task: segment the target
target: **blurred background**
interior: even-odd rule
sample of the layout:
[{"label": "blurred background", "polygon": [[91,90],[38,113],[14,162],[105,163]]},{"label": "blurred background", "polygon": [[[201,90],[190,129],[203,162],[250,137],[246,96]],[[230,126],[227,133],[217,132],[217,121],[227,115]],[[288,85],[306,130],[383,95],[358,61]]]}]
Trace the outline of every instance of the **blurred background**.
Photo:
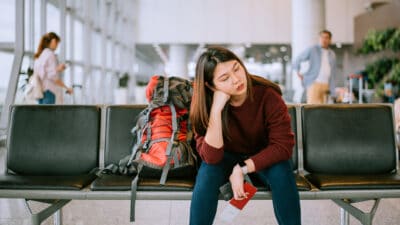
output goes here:
[{"label": "blurred background", "polygon": [[[233,0],[114,0],[0,0],[0,33],[0,130],[6,127],[9,104],[26,104],[23,92],[33,65],[33,55],[43,34],[52,31],[60,35],[61,43],[56,52],[60,62],[67,63],[67,68],[62,75],[64,82],[74,88],[74,95],[64,95],[64,104],[124,104],[145,103],[144,90],[149,78],[155,74],[193,78],[197,58],[208,45],[221,45],[227,47],[239,55],[251,73],[267,78],[281,85],[286,102],[302,103],[303,88],[297,76],[293,76],[291,65],[294,58],[307,47],[318,43],[318,32],[323,29],[329,29],[333,34],[331,47],[337,55],[338,74],[335,81],[338,87],[349,88],[349,74],[363,74],[363,102],[392,102],[398,95],[398,84],[400,80],[399,50],[400,42],[400,0]],[[385,84],[390,83],[390,96],[385,96]],[[353,85],[356,91],[357,85]]]}]

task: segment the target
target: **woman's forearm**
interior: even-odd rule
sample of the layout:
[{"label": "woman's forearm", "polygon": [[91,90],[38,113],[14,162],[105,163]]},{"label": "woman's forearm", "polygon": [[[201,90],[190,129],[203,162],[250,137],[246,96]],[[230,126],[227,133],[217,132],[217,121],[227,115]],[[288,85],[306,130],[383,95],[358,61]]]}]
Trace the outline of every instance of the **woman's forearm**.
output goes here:
[{"label": "woman's forearm", "polygon": [[205,137],[205,140],[207,144],[216,148],[220,148],[224,145],[223,141],[222,122],[221,111],[219,110],[214,110],[212,107],[210,114],[209,122],[207,130]]},{"label": "woman's forearm", "polygon": [[54,81],[56,84],[57,85],[64,88],[68,89],[68,88],[65,84],[61,79],[58,79]]}]

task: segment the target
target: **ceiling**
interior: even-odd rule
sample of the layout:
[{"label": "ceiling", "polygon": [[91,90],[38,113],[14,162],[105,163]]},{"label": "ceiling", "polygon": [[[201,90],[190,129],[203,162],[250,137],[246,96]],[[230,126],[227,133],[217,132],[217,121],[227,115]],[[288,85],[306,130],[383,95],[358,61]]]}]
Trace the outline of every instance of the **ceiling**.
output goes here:
[{"label": "ceiling", "polygon": [[[243,44],[239,47],[243,47],[245,51],[243,60],[254,60],[255,62],[268,63],[274,62],[282,60],[286,60],[287,61],[291,59],[291,48],[288,44],[265,45],[247,45],[247,46]],[[160,56],[155,49],[154,45],[146,44],[136,44],[136,56],[140,59],[151,64],[158,64],[163,63]],[[189,62],[194,62],[198,59],[193,58],[196,51],[199,45],[191,44],[192,45],[187,45]],[[165,44],[159,44],[160,47],[167,57],[168,56],[169,50],[169,45]],[[227,47],[229,45],[221,45]],[[211,45],[205,45],[206,47]]]}]

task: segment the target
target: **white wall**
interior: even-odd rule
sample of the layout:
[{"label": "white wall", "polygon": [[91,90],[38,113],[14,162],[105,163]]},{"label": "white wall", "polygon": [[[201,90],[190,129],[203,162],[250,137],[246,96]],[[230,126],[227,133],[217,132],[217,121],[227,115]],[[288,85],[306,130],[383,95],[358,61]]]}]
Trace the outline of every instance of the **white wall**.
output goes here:
[{"label": "white wall", "polygon": [[333,33],[333,42],[338,42],[345,43],[349,44],[354,42],[354,17],[366,11],[365,10],[364,7],[366,0],[325,0],[326,14],[326,25],[327,29]]},{"label": "white wall", "polygon": [[162,43],[240,43],[248,42],[257,43],[290,43],[290,23],[291,17],[290,0],[283,0],[279,1],[269,0],[195,0],[188,1],[182,0],[140,0],[138,6],[138,43],[151,43],[155,42]]},{"label": "white wall", "polygon": [[[141,44],[154,43],[244,43],[248,42],[264,44],[285,43],[291,43],[291,23],[292,19],[291,6],[291,0],[189,0],[139,0],[138,5],[138,22],[137,43]],[[326,20],[327,28],[331,30],[334,35],[334,41],[345,43],[353,43],[353,17],[363,12],[365,0],[326,0]]]}]

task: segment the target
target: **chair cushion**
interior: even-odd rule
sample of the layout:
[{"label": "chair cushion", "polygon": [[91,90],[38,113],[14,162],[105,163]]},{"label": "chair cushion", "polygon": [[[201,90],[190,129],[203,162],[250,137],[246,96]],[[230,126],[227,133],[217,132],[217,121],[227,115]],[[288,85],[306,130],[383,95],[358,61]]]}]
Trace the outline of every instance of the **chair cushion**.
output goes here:
[{"label": "chair cushion", "polygon": [[4,175],[0,176],[0,189],[15,189],[46,190],[79,190],[89,185],[97,177],[93,174],[85,174],[87,175],[63,176],[31,176],[9,175]]},{"label": "chair cushion", "polygon": [[338,190],[361,189],[396,189],[400,188],[400,175],[396,174],[372,175],[337,175],[315,174],[309,174],[305,176],[308,180],[318,188],[322,190]]},{"label": "chair cushion", "polygon": [[141,111],[145,109],[146,105],[113,105],[107,107],[107,112],[105,144],[105,154],[104,158],[106,166],[113,163],[117,165],[120,160],[131,153],[131,148],[133,144],[133,137],[131,132],[132,128],[136,125],[137,118]]},{"label": "chair cushion", "polygon": [[[311,189],[310,185],[306,179],[302,176],[296,173],[294,173],[296,184],[298,191],[307,191]],[[258,191],[270,191],[270,189],[269,185],[267,185],[263,184],[261,180],[256,176],[253,175],[255,174],[251,174],[250,177],[253,184],[254,185],[256,186]]]},{"label": "chair cushion", "polygon": [[353,175],[389,174],[396,169],[396,149],[393,122],[392,108],[388,105],[376,105],[372,104],[356,105],[345,105],[336,104],[332,105],[306,105],[302,107],[304,169],[312,174]]},{"label": "chair cushion", "polygon": [[[194,185],[194,180],[188,179],[167,179],[165,186],[159,184],[160,180],[158,179],[140,178],[138,186],[138,191],[191,191]],[[104,174],[93,182],[91,186],[91,190],[96,191],[126,191],[131,190],[132,177],[120,175]]]},{"label": "chair cushion", "polygon": [[309,182],[302,176],[298,174],[295,174],[296,185],[299,192],[300,191],[307,191],[311,190],[311,188]]},{"label": "chair cushion", "polygon": [[31,176],[71,176],[87,174],[93,169],[98,167],[100,131],[100,108],[96,106],[36,105],[14,105],[11,110],[10,126],[7,144],[7,169],[12,171],[17,174]]},{"label": "chair cushion", "polygon": [[[191,179],[168,179],[165,186],[159,185],[159,179],[142,178],[139,180],[138,191],[190,191],[194,188],[195,181]],[[91,185],[91,190],[96,191],[127,191],[131,189],[132,177],[120,175],[105,174],[95,180]],[[299,191],[305,191],[310,190],[310,186],[305,178],[295,173],[296,184]],[[252,177],[252,181],[259,191],[270,191],[269,187],[261,183],[261,181]]]}]

